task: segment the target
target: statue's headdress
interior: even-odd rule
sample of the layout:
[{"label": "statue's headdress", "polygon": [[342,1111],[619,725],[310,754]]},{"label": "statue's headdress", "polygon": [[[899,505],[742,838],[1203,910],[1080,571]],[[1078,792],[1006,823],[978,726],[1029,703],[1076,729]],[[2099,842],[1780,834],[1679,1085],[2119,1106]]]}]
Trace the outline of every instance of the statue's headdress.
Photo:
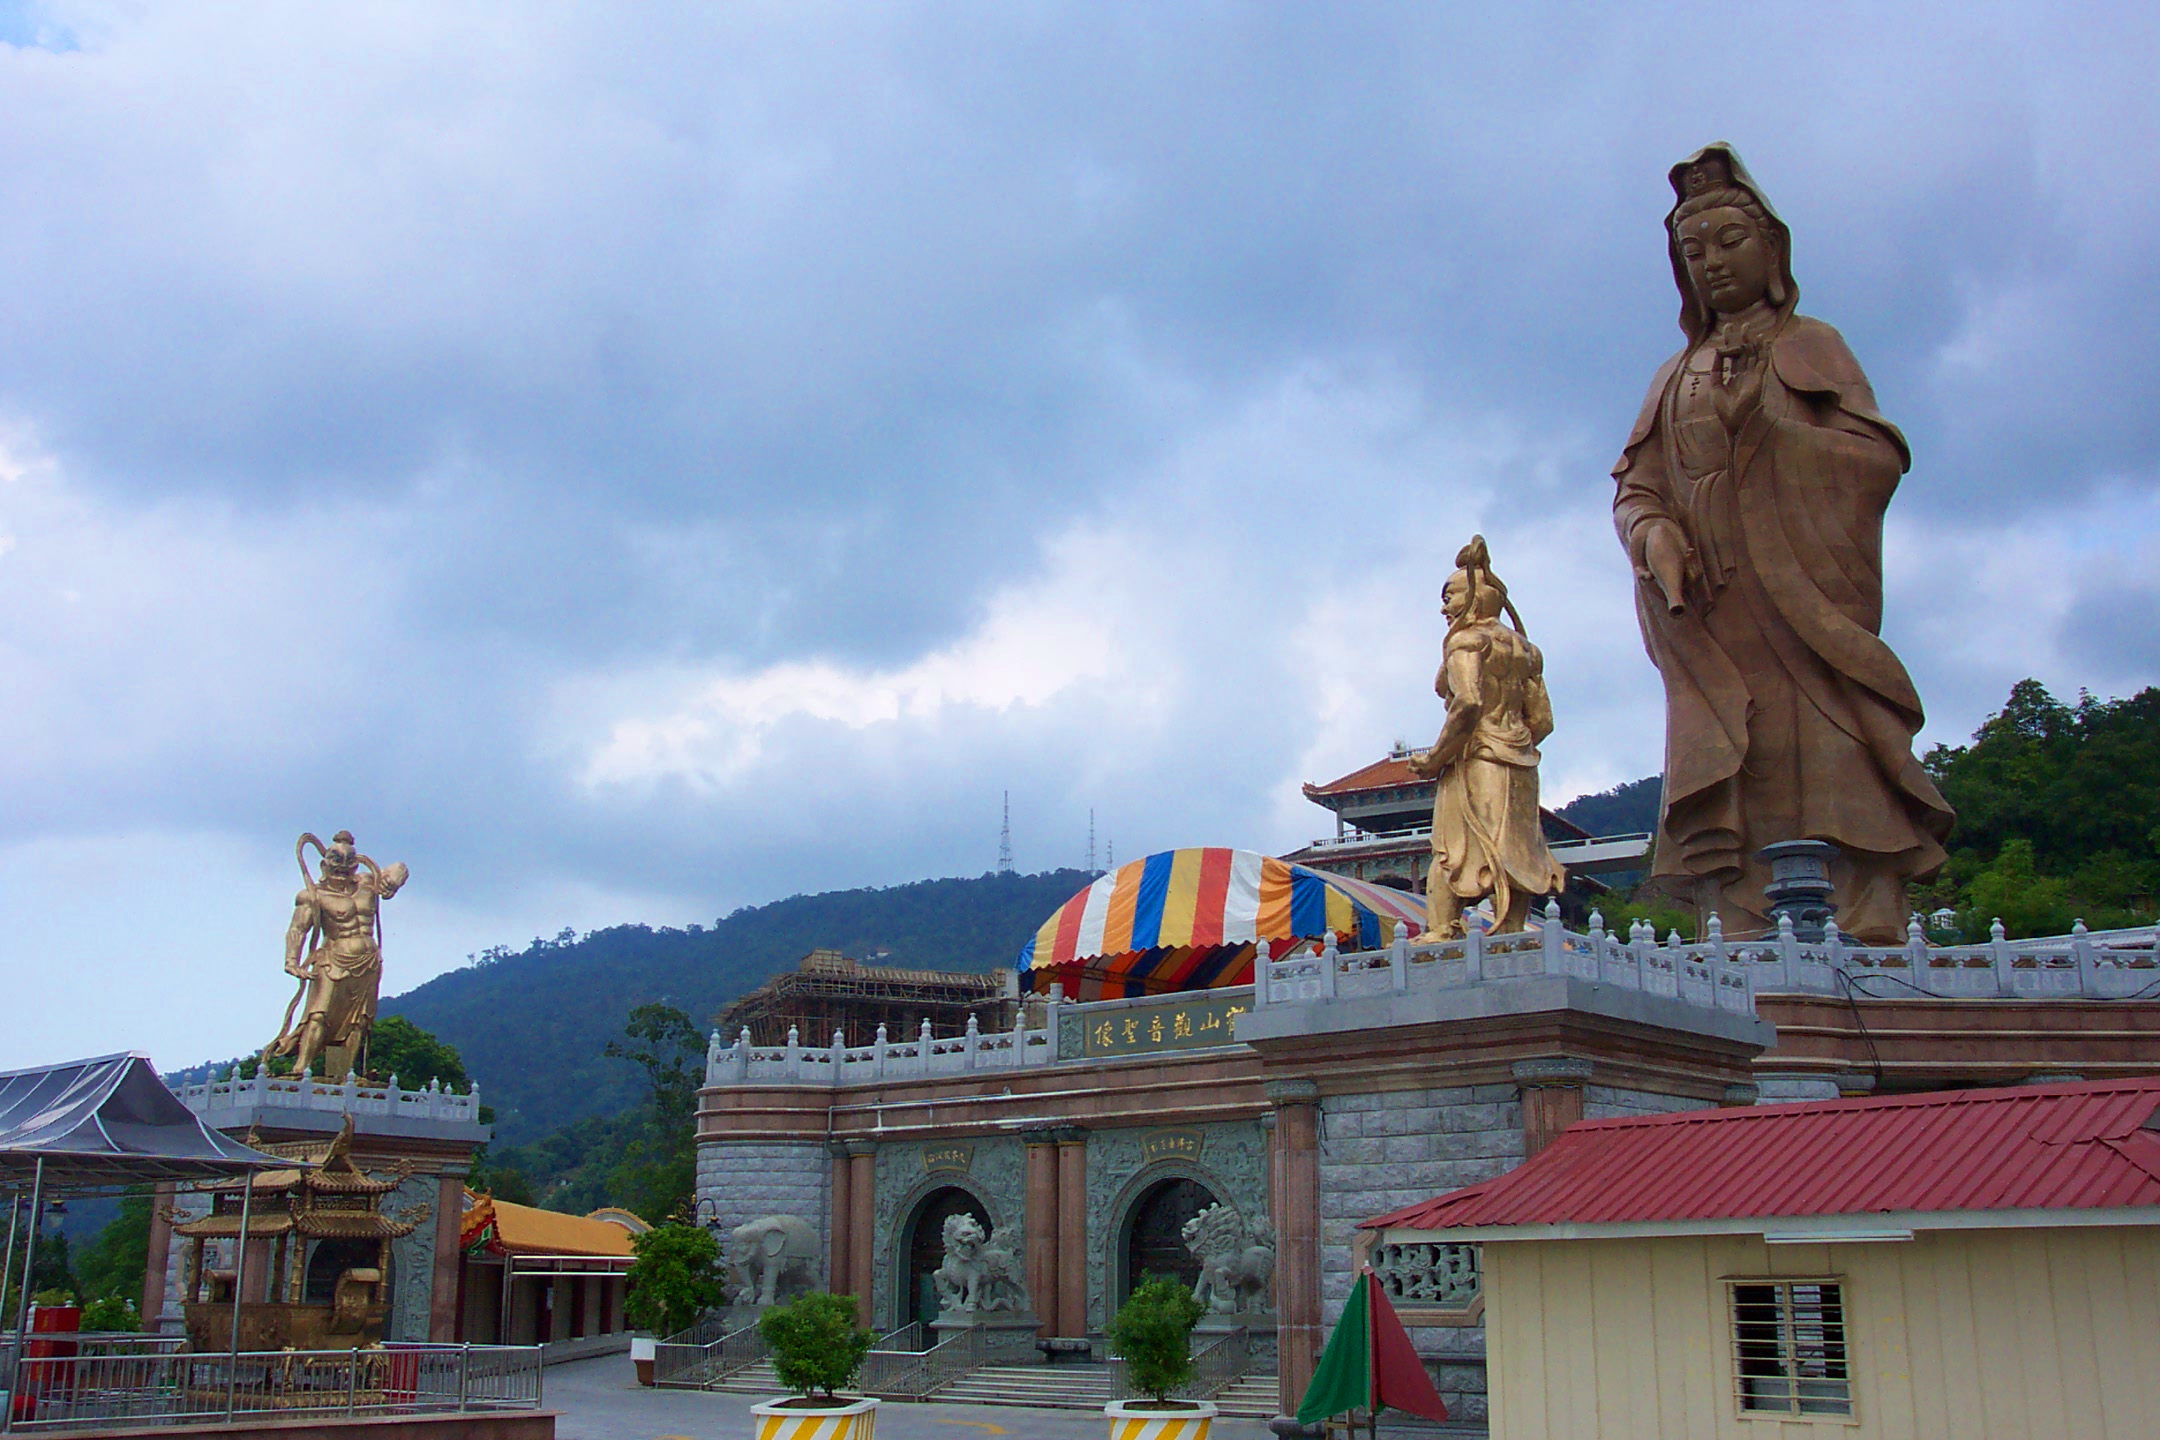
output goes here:
[{"label": "statue's headdress", "polygon": [[1695,294],[1679,244],[1678,223],[1686,214],[1724,203],[1749,212],[1766,228],[1778,254],[1768,299],[1783,316],[1791,314],[1797,303],[1797,285],[1792,272],[1790,231],[1749,174],[1731,145],[1719,141],[1701,149],[1672,167],[1668,175],[1676,199],[1666,218],[1669,257],[1681,299],[1680,325],[1692,342],[1702,340],[1715,325],[1715,317]]},{"label": "statue's headdress", "polygon": [[[1504,611],[1516,630],[1527,638],[1527,633],[1518,613],[1509,598],[1506,586],[1493,572],[1486,540],[1480,533],[1458,552],[1456,559],[1457,573],[1464,576],[1472,591],[1469,618],[1492,618]],[[1486,611],[1479,603],[1482,597],[1491,607]]]}]

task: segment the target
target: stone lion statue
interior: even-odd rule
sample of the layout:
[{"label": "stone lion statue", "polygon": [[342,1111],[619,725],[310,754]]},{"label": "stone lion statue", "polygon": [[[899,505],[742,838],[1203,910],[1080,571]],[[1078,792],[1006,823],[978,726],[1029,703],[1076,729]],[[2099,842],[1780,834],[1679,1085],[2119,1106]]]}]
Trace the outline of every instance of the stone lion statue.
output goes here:
[{"label": "stone lion statue", "polygon": [[1204,1208],[1181,1228],[1181,1239],[1200,1265],[1200,1275],[1194,1287],[1194,1297],[1215,1314],[1264,1312],[1276,1260],[1272,1232],[1264,1221],[1249,1227],[1236,1210],[1219,1203]]},{"label": "stone lion statue", "polygon": [[820,1247],[816,1230],[804,1219],[790,1215],[766,1215],[733,1228],[727,1254],[736,1282],[732,1299],[735,1305],[768,1307],[815,1287],[814,1271]]},{"label": "stone lion statue", "polygon": [[985,1312],[1022,1310],[1024,1304],[1024,1291],[1013,1251],[995,1243],[994,1235],[971,1215],[963,1213],[947,1217],[943,1229],[944,1260],[933,1276],[942,1309]]}]

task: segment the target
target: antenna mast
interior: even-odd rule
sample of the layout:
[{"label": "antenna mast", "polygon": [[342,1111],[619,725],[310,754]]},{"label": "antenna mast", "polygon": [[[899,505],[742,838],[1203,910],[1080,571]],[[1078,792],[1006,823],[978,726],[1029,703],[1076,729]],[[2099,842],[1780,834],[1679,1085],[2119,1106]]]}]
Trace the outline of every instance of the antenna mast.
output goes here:
[{"label": "antenna mast", "polygon": [[1097,852],[1096,843],[1095,812],[1091,806],[1089,814],[1089,824],[1086,865],[1087,873],[1097,874],[1096,857]]},{"label": "antenna mast", "polygon": [[1003,806],[997,865],[997,873],[1008,874],[1013,872],[1013,861],[1010,826],[1010,810],[1009,789],[1003,793]]}]

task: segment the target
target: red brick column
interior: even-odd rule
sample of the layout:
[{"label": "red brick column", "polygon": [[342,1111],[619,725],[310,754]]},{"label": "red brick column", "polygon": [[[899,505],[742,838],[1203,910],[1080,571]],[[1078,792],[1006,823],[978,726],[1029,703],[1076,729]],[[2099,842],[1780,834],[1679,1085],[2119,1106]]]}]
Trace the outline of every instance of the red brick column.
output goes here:
[{"label": "red brick column", "polygon": [[1059,1233],[1057,1135],[1053,1129],[1036,1129],[1022,1132],[1026,1158],[1025,1261],[1029,1299],[1040,1322],[1037,1335],[1047,1337],[1059,1334]]},{"label": "red brick column", "polygon": [[450,1342],[455,1339],[458,1321],[459,1274],[462,1258],[459,1243],[463,1215],[464,1175],[445,1174],[440,1179],[435,1207],[435,1249],[430,1301],[429,1339],[436,1342]]},{"label": "red brick column", "polygon": [[847,1143],[848,1161],[850,1169],[849,1197],[851,1208],[849,1253],[850,1273],[849,1290],[856,1295],[859,1324],[880,1328],[872,1318],[873,1265],[875,1249],[875,1151],[870,1142]]},{"label": "red brick column", "polygon": [[1087,1306],[1087,1253],[1086,1132],[1076,1127],[1062,1127],[1056,1132],[1057,1296],[1057,1336],[1080,1337],[1089,1334]]},{"label": "red brick column", "polygon": [[1272,1183],[1277,1244],[1276,1291],[1278,1321],[1279,1405],[1283,1416],[1293,1415],[1310,1381],[1324,1337],[1321,1318],[1317,1085],[1307,1078],[1268,1080],[1265,1093],[1275,1107]]},{"label": "red brick column", "polygon": [[172,1183],[161,1183],[154,1188],[151,1201],[152,1215],[149,1231],[146,1274],[141,1302],[141,1313],[144,1329],[155,1332],[158,1327],[157,1318],[163,1309],[170,1252],[171,1227],[166,1215],[175,1198]]},{"label": "red brick column", "polygon": [[852,1281],[852,1168],[844,1146],[836,1143],[828,1148],[831,1159],[827,1230],[829,1251],[827,1267],[827,1287],[833,1293],[846,1294]]},{"label": "red brick column", "polygon": [[1514,1061],[1510,1072],[1520,1088],[1522,1125],[1526,1160],[1535,1156],[1571,1124],[1584,1118],[1584,1085],[1592,1075],[1592,1062],[1570,1056]]}]

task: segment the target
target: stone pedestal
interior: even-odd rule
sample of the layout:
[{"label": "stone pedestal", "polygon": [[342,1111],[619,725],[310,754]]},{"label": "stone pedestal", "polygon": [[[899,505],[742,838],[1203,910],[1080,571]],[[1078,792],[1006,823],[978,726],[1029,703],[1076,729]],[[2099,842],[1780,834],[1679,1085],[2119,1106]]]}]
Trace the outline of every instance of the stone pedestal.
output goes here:
[{"label": "stone pedestal", "polygon": [[1035,1342],[1041,1323],[1032,1310],[985,1312],[950,1310],[942,1313],[931,1327],[938,1341],[942,1342],[965,1330],[978,1329],[984,1332],[985,1352],[990,1364],[1032,1363],[1042,1359]]}]

